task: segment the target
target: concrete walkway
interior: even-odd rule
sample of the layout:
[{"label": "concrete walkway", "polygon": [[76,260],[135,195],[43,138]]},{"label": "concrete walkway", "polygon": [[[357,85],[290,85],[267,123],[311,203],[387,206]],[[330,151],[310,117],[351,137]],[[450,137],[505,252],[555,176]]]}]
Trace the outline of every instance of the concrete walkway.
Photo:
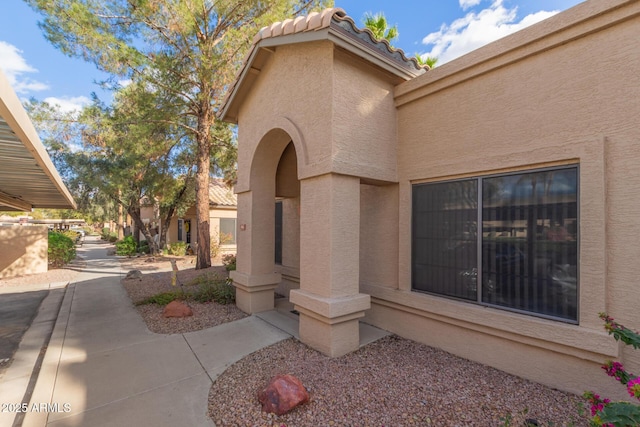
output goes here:
[{"label": "concrete walkway", "polygon": [[[132,304],[120,282],[124,274],[117,259],[106,255],[106,245],[97,239],[87,238],[79,253],[87,260],[82,273],[65,289],[58,289],[45,299],[36,318],[24,337],[0,389],[0,402],[24,402],[19,411],[0,412],[0,425],[36,427],[47,426],[215,426],[207,415],[208,393],[213,382],[228,366],[257,350],[297,334],[298,324],[286,300],[277,305],[279,309],[200,331],[183,334],[161,335],[150,332]],[[388,333],[361,323],[361,346],[373,341]]]},{"label": "concrete walkway", "polygon": [[[106,247],[98,240],[87,239],[82,250],[88,264],[76,281],[66,289],[55,324],[31,397],[24,414],[1,412],[0,425],[49,426],[122,426],[129,425],[152,426],[214,426],[207,414],[207,397],[213,380],[230,364],[263,347],[290,337],[290,335],[254,316],[205,330],[185,334],[161,335],[150,332],[134,308],[120,283],[123,273],[117,260],[106,256]],[[41,311],[48,308],[44,303]]]}]

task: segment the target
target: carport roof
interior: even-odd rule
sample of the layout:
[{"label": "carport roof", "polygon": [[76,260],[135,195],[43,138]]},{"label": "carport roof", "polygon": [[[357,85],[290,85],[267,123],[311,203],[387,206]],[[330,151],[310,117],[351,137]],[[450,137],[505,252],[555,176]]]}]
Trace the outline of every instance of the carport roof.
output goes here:
[{"label": "carport roof", "polygon": [[34,127],[15,92],[11,87],[6,77],[0,71],[0,211],[7,210],[29,211],[33,208],[46,208],[75,209],[76,205],[70,193],[63,182],[38,136]]}]

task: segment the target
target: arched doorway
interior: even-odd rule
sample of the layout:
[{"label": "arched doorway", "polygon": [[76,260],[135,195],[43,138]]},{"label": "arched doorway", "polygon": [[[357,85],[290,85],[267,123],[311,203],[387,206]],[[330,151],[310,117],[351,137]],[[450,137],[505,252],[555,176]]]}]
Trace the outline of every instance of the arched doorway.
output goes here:
[{"label": "arched doorway", "polygon": [[282,153],[276,172],[275,233],[274,261],[276,265],[276,269],[281,275],[281,281],[276,289],[276,293],[288,298],[291,289],[300,288],[300,182],[298,178],[297,156],[294,144],[290,142]]},{"label": "arched doorway", "polygon": [[[245,162],[236,190],[238,197],[238,247],[237,270],[231,274],[236,290],[236,304],[243,311],[251,314],[274,309],[275,290],[289,294],[289,299],[299,313],[299,334],[302,341],[325,354],[337,356],[356,350],[359,344],[359,320],[370,307],[370,296],[359,292],[360,215],[360,177],[332,171],[330,162],[307,162],[304,142],[292,122],[283,121],[287,131],[280,127],[269,130],[253,147],[248,143],[239,155],[239,162]],[[275,265],[276,229],[275,211],[276,200],[283,201],[282,266]]]},{"label": "arched doorway", "polygon": [[[249,314],[274,309],[274,290],[280,286],[279,293],[288,292],[282,289],[282,273],[284,269],[285,284],[290,277],[288,290],[295,284],[295,279],[299,280],[299,230],[299,219],[290,213],[299,212],[300,194],[300,185],[297,174],[297,158],[295,145],[290,134],[278,127],[266,133],[258,144],[252,156],[248,187],[243,191],[242,185],[238,194],[238,253],[237,270],[231,274],[236,288],[236,299],[238,307]],[[285,208],[282,246],[283,252],[282,260],[283,266],[276,267],[275,262],[276,232],[275,205],[277,199]]]}]

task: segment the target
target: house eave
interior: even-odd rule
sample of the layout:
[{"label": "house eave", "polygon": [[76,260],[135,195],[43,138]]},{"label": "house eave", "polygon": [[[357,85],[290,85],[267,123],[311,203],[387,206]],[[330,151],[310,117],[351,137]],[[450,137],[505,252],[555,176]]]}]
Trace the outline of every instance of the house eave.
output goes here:
[{"label": "house eave", "polygon": [[[254,44],[231,90],[225,100],[218,114],[219,118],[224,121],[237,124],[239,105],[249,91],[270,57],[276,50],[278,46],[329,40],[336,46],[356,56],[389,73],[398,79],[398,83],[410,80],[426,72],[425,68],[412,69],[402,64],[402,60],[408,61],[403,52],[394,50],[393,53],[398,55],[400,59],[396,59],[380,50],[365,41],[365,37],[370,37],[369,32],[358,30],[349,32],[334,22],[323,28],[272,37],[263,38]],[[385,42],[388,49],[388,43]]]}]

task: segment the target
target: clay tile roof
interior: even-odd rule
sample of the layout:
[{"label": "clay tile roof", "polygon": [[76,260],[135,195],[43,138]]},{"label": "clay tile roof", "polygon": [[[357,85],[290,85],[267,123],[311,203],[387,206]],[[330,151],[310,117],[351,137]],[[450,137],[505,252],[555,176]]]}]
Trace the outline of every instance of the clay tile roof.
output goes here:
[{"label": "clay tile roof", "polygon": [[369,29],[362,29],[358,28],[353,19],[347,15],[345,11],[341,8],[329,8],[319,12],[314,12],[306,16],[301,16],[294,19],[287,19],[282,22],[277,22],[269,26],[262,28],[256,35],[253,41],[254,45],[260,41],[269,38],[298,33],[321,30],[330,27],[332,24],[354,34],[365,43],[370,45],[378,50],[406,63],[417,71],[423,69],[414,58],[407,58],[402,50],[394,48],[385,40],[378,40]]},{"label": "clay tile roof", "polygon": [[210,205],[215,206],[237,206],[237,198],[232,189],[227,186],[223,179],[219,178],[210,178],[209,189],[209,201]]},{"label": "clay tile roof", "polygon": [[220,110],[220,116],[224,117],[234,96],[244,77],[252,66],[252,62],[260,45],[265,42],[272,46],[280,44],[272,39],[283,38],[281,44],[292,43],[301,40],[289,39],[293,37],[307,35],[315,32],[328,31],[348,45],[355,46],[370,60],[374,62],[376,57],[389,65],[397,73],[407,79],[414,77],[425,72],[429,68],[420,66],[415,58],[408,58],[401,49],[394,48],[385,40],[377,40],[370,30],[358,28],[353,19],[341,8],[329,8],[319,12],[314,12],[306,16],[301,16],[294,19],[287,19],[262,28],[254,37],[253,43],[240,68],[233,83],[229,88]]}]

